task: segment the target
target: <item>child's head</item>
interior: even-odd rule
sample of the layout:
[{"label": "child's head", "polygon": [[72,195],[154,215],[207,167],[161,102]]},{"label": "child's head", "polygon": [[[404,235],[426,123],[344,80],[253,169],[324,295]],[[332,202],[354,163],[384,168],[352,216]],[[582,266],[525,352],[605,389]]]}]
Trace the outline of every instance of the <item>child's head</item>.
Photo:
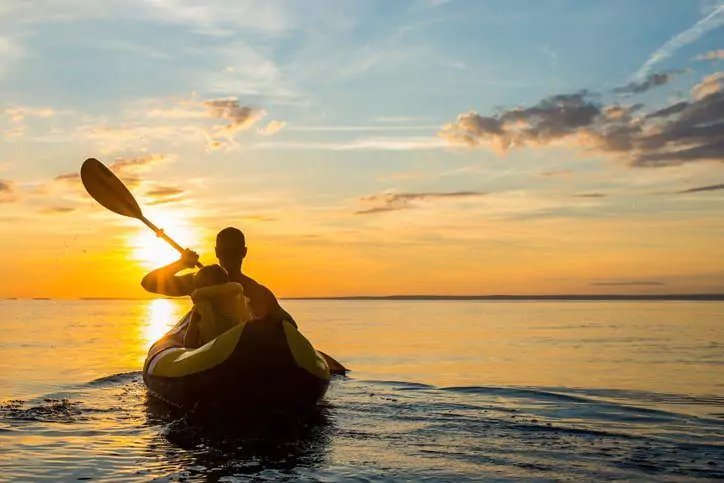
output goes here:
[{"label": "child's head", "polygon": [[202,268],[194,275],[194,285],[196,289],[198,289],[209,286],[223,284],[229,282],[229,277],[228,273],[224,268],[217,264],[209,265]]}]

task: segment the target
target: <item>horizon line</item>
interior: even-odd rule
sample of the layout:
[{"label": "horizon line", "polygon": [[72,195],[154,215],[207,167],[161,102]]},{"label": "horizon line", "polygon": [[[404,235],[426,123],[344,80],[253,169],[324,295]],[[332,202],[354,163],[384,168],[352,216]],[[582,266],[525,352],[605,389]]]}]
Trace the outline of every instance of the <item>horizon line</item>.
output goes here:
[{"label": "horizon line", "polygon": [[[364,295],[285,297],[278,297],[279,300],[381,300],[520,300],[524,301],[547,300],[635,300],[679,300],[724,301],[724,292],[720,293],[700,293],[634,294],[489,294],[467,295],[419,294]],[[144,297],[0,297],[0,300],[34,300],[38,301],[47,300],[153,300],[158,299],[179,300],[186,297],[152,296]]]}]

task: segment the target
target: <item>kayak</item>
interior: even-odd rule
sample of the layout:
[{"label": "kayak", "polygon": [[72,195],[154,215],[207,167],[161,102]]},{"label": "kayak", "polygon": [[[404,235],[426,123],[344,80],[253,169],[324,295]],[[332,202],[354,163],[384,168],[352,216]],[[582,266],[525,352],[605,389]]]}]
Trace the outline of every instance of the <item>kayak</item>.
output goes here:
[{"label": "kayak", "polygon": [[152,396],[179,408],[190,409],[229,407],[239,408],[250,407],[269,409],[311,408],[318,404],[327,391],[331,378],[330,367],[324,354],[316,350],[298,329],[284,318],[256,319],[236,325],[198,348],[183,347],[184,336],[196,312],[192,310],[150,348],[143,367],[144,382]]}]

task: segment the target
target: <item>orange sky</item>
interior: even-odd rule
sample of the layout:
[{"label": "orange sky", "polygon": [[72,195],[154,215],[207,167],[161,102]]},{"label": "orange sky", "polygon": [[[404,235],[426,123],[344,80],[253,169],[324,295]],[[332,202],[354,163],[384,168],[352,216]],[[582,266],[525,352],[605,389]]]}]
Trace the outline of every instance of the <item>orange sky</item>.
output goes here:
[{"label": "orange sky", "polygon": [[83,2],[59,0],[46,7],[10,3],[0,11],[0,262],[6,275],[0,279],[0,297],[144,297],[140,281],[147,270],[172,260],[177,254],[140,223],[109,212],[87,197],[77,175],[85,158],[98,157],[125,181],[150,219],[183,245],[201,252],[203,263],[213,262],[213,237],[220,228],[233,225],[245,231],[251,249],[244,270],[282,297],[403,294],[724,293],[724,170],[722,144],[724,77],[720,42],[724,7],[679,2],[652,19],[647,2],[583,3],[556,10],[534,2],[525,13],[501,2],[492,21],[485,2],[392,2],[382,11],[371,2],[332,3],[313,12],[282,2],[244,3],[210,1],[193,8],[173,2]]}]

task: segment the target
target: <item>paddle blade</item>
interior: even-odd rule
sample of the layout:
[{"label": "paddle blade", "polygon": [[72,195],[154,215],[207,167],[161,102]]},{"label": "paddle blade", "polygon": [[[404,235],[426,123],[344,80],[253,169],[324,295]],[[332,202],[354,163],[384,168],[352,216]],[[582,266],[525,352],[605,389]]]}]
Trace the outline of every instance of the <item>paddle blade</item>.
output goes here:
[{"label": "paddle blade", "polygon": [[350,370],[344,366],[333,358],[327,354],[321,351],[318,351],[325,359],[332,374],[345,375]]},{"label": "paddle blade", "polygon": [[88,193],[100,204],[111,211],[121,215],[139,219],[143,217],[141,209],[132,195],[120,179],[113,174],[108,168],[95,158],[89,158],[83,164],[80,171],[82,182]]}]

